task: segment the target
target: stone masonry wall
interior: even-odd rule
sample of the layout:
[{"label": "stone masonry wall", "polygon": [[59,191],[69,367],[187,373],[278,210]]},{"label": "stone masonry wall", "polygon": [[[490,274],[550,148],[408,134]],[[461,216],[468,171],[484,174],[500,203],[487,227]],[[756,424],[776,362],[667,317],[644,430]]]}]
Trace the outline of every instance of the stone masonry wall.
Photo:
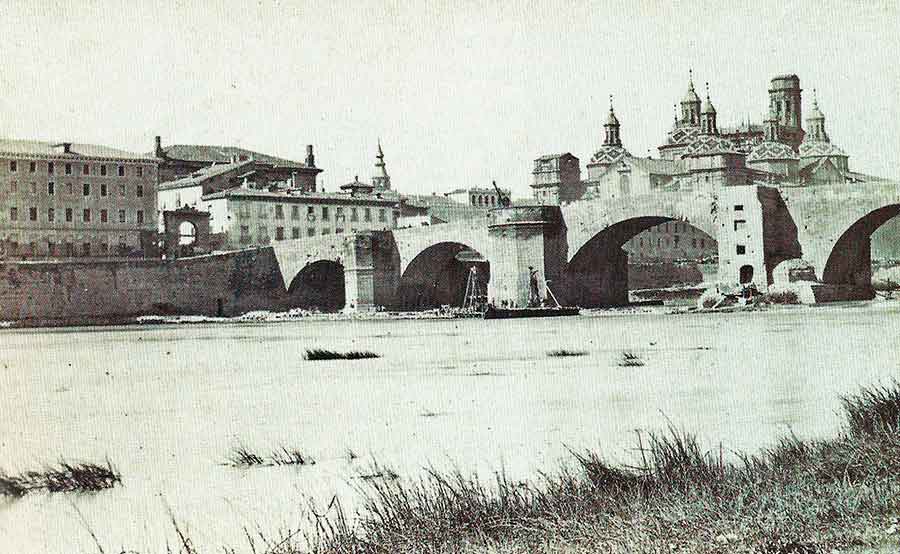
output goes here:
[{"label": "stone masonry wall", "polygon": [[229,316],[260,309],[284,309],[287,305],[287,296],[275,256],[270,248],[232,253],[171,260],[145,260],[90,263],[66,262],[0,263],[0,320],[21,320],[42,322],[65,321],[113,320],[139,315],[167,313],[214,315],[220,314]]}]

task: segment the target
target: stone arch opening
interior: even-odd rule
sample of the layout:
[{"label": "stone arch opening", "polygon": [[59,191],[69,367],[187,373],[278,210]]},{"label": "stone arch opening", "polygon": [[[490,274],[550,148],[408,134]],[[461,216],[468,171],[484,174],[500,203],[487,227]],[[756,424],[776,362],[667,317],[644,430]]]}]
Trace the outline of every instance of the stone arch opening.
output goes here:
[{"label": "stone arch opening", "polygon": [[577,251],[567,266],[566,277],[570,294],[569,301],[583,307],[602,307],[629,304],[629,291],[641,290],[641,300],[687,300],[699,295],[704,283],[715,283],[718,251],[717,240],[701,229],[685,221],[666,216],[640,216],[618,222],[598,232]]},{"label": "stone arch opening", "polygon": [[872,272],[872,235],[880,228],[891,222],[891,227],[897,224],[890,221],[900,215],[900,204],[893,204],[873,210],[849,226],[833,245],[823,268],[821,278],[824,283],[846,285],[871,286]]},{"label": "stone arch opening", "polygon": [[482,294],[486,294],[488,283],[490,279],[490,264],[481,253],[464,244],[456,242],[441,242],[425,249],[412,259],[401,276],[397,295],[401,310],[421,310],[437,308],[444,306],[460,307],[464,304],[467,284],[473,269],[477,287]]},{"label": "stone arch opening", "polygon": [[341,263],[331,260],[318,260],[304,267],[293,279],[288,289],[290,307],[329,312],[339,311],[345,307],[345,287],[344,268]]},{"label": "stone arch opening", "polygon": [[178,242],[180,246],[193,246],[197,241],[197,227],[193,222],[185,220],[180,223],[178,229]]}]

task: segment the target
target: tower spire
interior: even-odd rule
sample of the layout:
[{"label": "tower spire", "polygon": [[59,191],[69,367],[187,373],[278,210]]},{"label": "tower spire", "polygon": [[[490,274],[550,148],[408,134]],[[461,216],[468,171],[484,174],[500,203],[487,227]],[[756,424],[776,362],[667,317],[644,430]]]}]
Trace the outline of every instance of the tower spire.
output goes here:
[{"label": "tower spire", "polygon": [[391,186],[391,182],[390,177],[386,170],[386,165],[384,159],[384,155],[381,143],[379,137],[377,144],[376,162],[375,163],[376,173],[373,177],[373,186],[377,189],[390,190]]},{"label": "tower spire", "polygon": [[614,112],[613,101],[613,95],[610,93],[609,100],[609,111],[606,123],[604,124],[605,134],[604,145],[611,146],[621,146],[620,132],[620,124]]}]

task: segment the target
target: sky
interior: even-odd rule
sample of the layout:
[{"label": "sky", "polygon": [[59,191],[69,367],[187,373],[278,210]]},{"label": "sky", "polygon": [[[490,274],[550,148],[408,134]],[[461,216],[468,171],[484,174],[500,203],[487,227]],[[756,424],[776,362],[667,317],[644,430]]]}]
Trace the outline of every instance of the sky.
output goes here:
[{"label": "sky", "polygon": [[497,182],[519,196],[528,196],[534,157],[568,151],[581,159],[583,175],[593,152],[601,145],[609,98],[612,94],[624,144],[634,156],[655,155],[673,121],[674,106],[686,93],[689,68],[702,97],[707,83],[721,126],[765,118],[768,82],[775,74],[796,73],[800,78],[807,113],[815,87],[831,139],[849,153],[852,170],[900,178],[900,5],[892,2],[775,1],[709,2],[370,2],[333,0],[325,2],[222,2],[218,1],[66,2],[4,0],[0,10],[0,137],[96,143],[139,152],[151,151],[155,134],[166,144],[210,144],[235,145],[295,160],[305,159],[305,145],[314,144],[321,185],[331,191],[357,176],[366,181],[374,174],[376,144],[380,138],[395,190],[424,194]]}]

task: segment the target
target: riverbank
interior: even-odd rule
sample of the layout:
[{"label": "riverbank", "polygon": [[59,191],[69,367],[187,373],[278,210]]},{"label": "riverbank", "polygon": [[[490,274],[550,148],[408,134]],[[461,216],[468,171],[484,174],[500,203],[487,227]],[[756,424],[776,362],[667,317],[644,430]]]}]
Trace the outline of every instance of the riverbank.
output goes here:
[{"label": "riverbank", "polygon": [[636,436],[642,462],[636,467],[613,467],[596,451],[572,451],[575,464],[531,482],[512,482],[499,472],[490,484],[461,472],[430,472],[418,482],[380,482],[364,490],[365,503],[357,524],[349,523],[349,515],[338,513],[327,528],[320,526],[311,548],[291,547],[282,552],[347,553],[477,552],[481,553],[588,552],[795,553],[889,551],[900,548],[900,383],[868,389],[842,399],[845,426],[833,440],[804,441],[789,435],[772,447],[754,455],[726,453],[700,445],[695,436],[672,427],[663,433]]}]

